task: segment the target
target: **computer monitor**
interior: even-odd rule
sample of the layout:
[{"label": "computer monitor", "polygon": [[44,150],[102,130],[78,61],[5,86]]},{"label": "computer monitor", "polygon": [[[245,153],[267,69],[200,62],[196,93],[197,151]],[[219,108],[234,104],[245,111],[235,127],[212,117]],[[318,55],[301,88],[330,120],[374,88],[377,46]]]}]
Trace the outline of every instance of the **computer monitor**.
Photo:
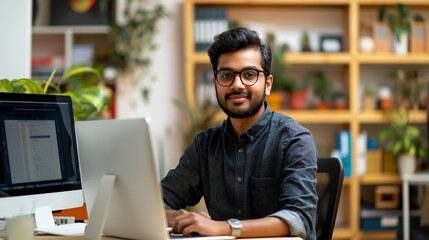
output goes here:
[{"label": "computer monitor", "polygon": [[83,196],[75,134],[71,97],[68,96],[0,93],[0,135],[1,139],[0,154],[0,218],[31,214],[39,207],[49,207],[53,210],[58,210],[83,206]]},{"label": "computer monitor", "polygon": [[[98,239],[101,234],[130,239],[168,239],[167,226],[163,204],[160,182],[150,134],[149,120],[142,119],[125,119],[80,121],[76,123],[76,133],[82,172],[82,182],[89,221],[84,238]],[[115,176],[115,180],[106,186],[105,182],[100,183],[104,176]],[[110,204],[106,200],[110,198]]]}]

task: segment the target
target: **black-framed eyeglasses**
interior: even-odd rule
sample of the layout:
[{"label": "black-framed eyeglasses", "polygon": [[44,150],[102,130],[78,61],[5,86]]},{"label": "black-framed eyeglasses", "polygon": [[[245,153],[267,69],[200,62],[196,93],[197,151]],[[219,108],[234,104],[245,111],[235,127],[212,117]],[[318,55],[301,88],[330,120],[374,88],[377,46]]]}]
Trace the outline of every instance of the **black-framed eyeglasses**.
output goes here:
[{"label": "black-framed eyeglasses", "polygon": [[264,71],[256,69],[245,69],[241,71],[223,70],[218,70],[214,72],[214,75],[216,80],[218,84],[222,86],[227,87],[233,84],[235,77],[236,74],[239,74],[242,84],[246,86],[252,86],[256,84],[259,78],[259,73],[263,72],[265,76],[268,74]]}]

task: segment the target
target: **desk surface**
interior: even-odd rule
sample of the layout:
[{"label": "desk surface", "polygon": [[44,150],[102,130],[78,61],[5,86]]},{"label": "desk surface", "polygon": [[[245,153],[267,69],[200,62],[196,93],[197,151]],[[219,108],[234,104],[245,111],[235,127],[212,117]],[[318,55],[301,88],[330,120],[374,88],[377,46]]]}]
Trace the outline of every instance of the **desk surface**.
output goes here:
[{"label": "desk surface", "polygon": [[[82,235],[76,236],[60,236],[44,235],[34,236],[34,240],[84,240],[84,238]],[[240,240],[286,240],[302,240],[301,238],[297,237],[277,237],[275,238],[240,238]],[[106,240],[117,240],[120,238],[108,237],[104,237],[101,239]],[[5,240],[2,238],[0,238],[0,240]]]}]

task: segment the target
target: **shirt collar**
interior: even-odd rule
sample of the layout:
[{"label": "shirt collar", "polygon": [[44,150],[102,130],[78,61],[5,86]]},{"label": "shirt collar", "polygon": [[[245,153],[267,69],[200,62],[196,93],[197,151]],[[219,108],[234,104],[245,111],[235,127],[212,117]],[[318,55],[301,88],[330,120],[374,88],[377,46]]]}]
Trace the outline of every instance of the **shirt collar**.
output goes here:
[{"label": "shirt collar", "polygon": [[[249,141],[252,141],[256,139],[263,131],[266,128],[270,121],[272,116],[272,112],[269,107],[268,103],[265,100],[264,104],[265,106],[265,110],[264,112],[261,116],[251,127],[244,131],[242,135],[243,137],[247,137]],[[230,117],[228,117],[226,123],[226,132],[225,130],[226,135],[236,140],[235,133],[230,122]]]}]

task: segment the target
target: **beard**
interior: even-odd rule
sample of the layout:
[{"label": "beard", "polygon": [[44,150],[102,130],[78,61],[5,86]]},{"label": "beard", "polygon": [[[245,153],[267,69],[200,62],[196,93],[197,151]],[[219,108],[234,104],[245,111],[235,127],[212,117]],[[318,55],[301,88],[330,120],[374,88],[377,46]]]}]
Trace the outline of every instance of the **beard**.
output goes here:
[{"label": "beard", "polygon": [[[255,114],[260,110],[264,103],[265,99],[265,86],[263,93],[260,97],[256,99],[252,99],[253,95],[251,93],[242,91],[237,91],[226,94],[223,102],[219,100],[219,97],[217,93],[217,86],[216,88],[216,97],[219,105],[226,115],[232,118],[245,118],[251,116]],[[247,109],[236,111],[227,107],[226,101],[230,98],[231,95],[242,95],[250,99],[250,105]]]}]

